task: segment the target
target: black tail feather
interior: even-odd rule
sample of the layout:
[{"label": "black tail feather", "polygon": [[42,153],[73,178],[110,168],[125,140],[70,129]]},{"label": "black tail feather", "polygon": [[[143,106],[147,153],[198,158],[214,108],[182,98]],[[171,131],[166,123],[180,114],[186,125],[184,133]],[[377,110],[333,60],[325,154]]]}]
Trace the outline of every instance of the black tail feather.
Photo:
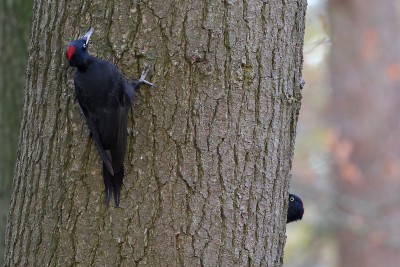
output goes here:
[{"label": "black tail feather", "polygon": [[103,166],[103,176],[105,188],[106,202],[107,207],[108,207],[110,202],[112,192],[114,195],[114,200],[116,209],[117,208],[119,207],[120,199],[120,193],[123,181],[124,173],[124,168],[122,167],[120,171],[113,176],[109,172],[106,165],[104,163]]},{"label": "black tail feather", "polygon": [[117,208],[119,207],[120,199],[120,193],[123,181],[124,173],[124,167],[122,166],[121,170],[113,176],[113,178],[111,181],[114,191],[114,195],[115,207]]},{"label": "black tail feather", "polygon": [[107,167],[103,162],[103,176],[105,188],[106,198],[106,204],[108,208],[111,196],[113,186],[112,183],[112,176],[109,172]]}]

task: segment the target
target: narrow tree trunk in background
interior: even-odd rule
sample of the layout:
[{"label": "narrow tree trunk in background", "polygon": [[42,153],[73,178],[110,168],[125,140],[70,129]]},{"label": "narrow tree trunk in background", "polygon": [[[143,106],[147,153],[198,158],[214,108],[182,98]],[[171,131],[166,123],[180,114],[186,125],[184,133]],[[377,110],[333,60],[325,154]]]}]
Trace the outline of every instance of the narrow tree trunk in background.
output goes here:
[{"label": "narrow tree trunk in background", "polygon": [[[306,1],[300,0],[287,3],[252,1],[243,2],[227,1],[150,1],[137,3],[130,1],[95,1],[83,5],[74,0],[67,3],[36,0],[35,4],[20,148],[13,187],[14,191],[8,225],[6,266],[49,265],[116,266],[281,266],[285,241],[286,199],[301,95],[299,86],[302,64],[302,52]],[[88,29],[90,25],[96,27],[89,48],[92,54],[115,62],[128,77],[137,78],[144,65],[152,65],[153,75],[148,78],[158,87],[142,89],[132,110],[132,123],[129,127],[129,144],[126,162],[126,177],[121,197],[121,209],[106,208],[104,202],[104,188],[99,157],[91,141],[82,115],[74,99],[71,70],[67,71],[64,50],[67,43]]]},{"label": "narrow tree trunk in background", "polygon": [[332,104],[330,113],[331,123],[334,130],[332,150],[335,167],[335,173],[341,196],[339,206],[347,222],[339,228],[342,266],[362,267],[377,266],[398,266],[400,261],[399,244],[400,229],[398,225],[399,218],[400,164],[400,127],[399,123],[400,85],[400,54],[398,1],[366,1],[356,0],[342,1],[329,1],[332,41],[331,62]]},{"label": "narrow tree trunk in background", "polygon": [[2,265],[4,252],[4,236],[6,223],[6,219],[11,191],[12,178],[14,171],[21,117],[23,97],[23,90],[25,79],[24,73],[27,59],[27,49],[30,30],[32,7],[33,1],[29,0],[16,0],[14,1],[0,1],[0,107],[0,265]]}]

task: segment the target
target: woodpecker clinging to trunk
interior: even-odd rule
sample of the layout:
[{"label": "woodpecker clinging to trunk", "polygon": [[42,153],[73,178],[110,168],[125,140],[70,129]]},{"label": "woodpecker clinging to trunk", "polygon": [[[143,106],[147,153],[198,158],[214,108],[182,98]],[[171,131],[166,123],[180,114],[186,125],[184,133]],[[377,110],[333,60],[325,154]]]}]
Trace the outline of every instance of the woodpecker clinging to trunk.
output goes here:
[{"label": "woodpecker clinging to trunk", "polygon": [[80,106],[85,117],[93,139],[101,158],[103,162],[103,173],[106,195],[106,204],[109,205],[111,195],[113,190],[115,203],[115,207],[119,207],[120,197],[120,192],[124,175],[124,168],[123,164],[127,143],[127,118],[129,109],[134,99],[136,91],[142,83],[153,86],[153,84],[145,80],[148,69],[146,68],[142,73],[140,79],[132,83],[126,80],[122,74],[113,63],[89,55],[88,50],[88,43],[93,31],[92,27],[84,36],[71,42],[66,51],[66,55],[70,66],[77,68],[74,77],[75,93]]},{"label": "woodpecker clinging to trunk", "polygon": [[289,223],[294,221],[301,220],[303,216],[304,212],[304,208],[302,200],[298,196],[293,194],[289,194],[289,201],[287,219],[287,223]]}]

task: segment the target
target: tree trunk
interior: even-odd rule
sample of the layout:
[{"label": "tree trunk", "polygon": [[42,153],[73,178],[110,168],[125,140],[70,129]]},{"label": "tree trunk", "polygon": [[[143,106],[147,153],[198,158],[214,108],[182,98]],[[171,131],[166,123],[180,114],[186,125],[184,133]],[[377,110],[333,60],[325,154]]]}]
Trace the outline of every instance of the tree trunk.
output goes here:
[{"label": "tree trunk", "polygon": [[27,48],[29,37],[32,7],[33,1],[29,0],[25,1],[19,0],[13,1],[0,1],[0,49],[1,53],[0,58],[0,263],[2,266],[4,251],[4,238],[7,212],[7,208],[11,195],[11,188],[17,150],[23,100],[23,90],[25,79],[24,74],[27,58]]},{"label": "tree trunk", "polygon": [[[296,127],[301,97],[300,85],[306,1],[290,2],[182,1],[110,2],[96,1],[80,4],[75,0],[68,3],[36,0],[34,5],[33,22],[22,129],[7,234],[6,266],[36,265],[177,266],[281,266],[285,241],[286,200],[292,160]],[[132,111],[124,185],[121,195],[121,209],[106,208],[99,156],[91,140],[81,112],[74,100],[72,70],[68,70],[64,54],[65,45],[90,27],[95,27],[89,50],[92,54],[113,61],[129,78],[137,78],[144,65],[152,65],[154,75],[148,78],[158,87],[142,88]]]},{"label": "tree trunk", "polygon": [[330,58],[332,90],[330,120],[333,130],[332,149],[334,172],[341,197],[338,206],[344,216],[338,229],[339,245],[341,253],[341,266],[363,267],[382,266],[398,266],[400,259],[398,238],[400,234],[399,221],[398,195],[400,190],[400,144],[399,139],[400,131],[398,110],[400,101],[399,91],[400,83],[400,55],[398,51],[400,46],[398,22],[397,1],[391,0],[387,1],[335,0],[330,2],[329,9],[331,24],[332,50]]}]

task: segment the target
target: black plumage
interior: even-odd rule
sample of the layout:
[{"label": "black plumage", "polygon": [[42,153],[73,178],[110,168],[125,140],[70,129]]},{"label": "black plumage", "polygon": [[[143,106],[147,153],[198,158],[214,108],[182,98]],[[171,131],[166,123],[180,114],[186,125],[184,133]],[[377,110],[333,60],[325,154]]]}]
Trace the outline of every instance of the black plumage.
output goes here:
[{"label": "black plumage", "polygon": [[103,162],[103,173],[106,195],[106,204],[109,205],[111,194],[114,193],[115,206],[119,208],[120,196],[120,192],[124,175],[124,165],[123,165],[127,144],[127,118],[130,107],[134,99],[136,90],[144,83],[152,86],[154,85],[145,80],[148,69],[144,70],[139,80],[132,83],[127,81],[123,75],[113,63],[89,55],[87,47],[90,37],[93,32],[93,27],[82,38],[72,41],[67,48],[66,55],[70,66],[77,68],[74,78],[76,97],[85,117],[93,139],[101,158]]},{"label": "black plumage", "polygon": [[298,196],[293,194],[289,194],[289,201],[287,219],[287,223],[289,223],[294,221],[301,220],[303,216],[304,212],[304,208],[302,200]]}]

